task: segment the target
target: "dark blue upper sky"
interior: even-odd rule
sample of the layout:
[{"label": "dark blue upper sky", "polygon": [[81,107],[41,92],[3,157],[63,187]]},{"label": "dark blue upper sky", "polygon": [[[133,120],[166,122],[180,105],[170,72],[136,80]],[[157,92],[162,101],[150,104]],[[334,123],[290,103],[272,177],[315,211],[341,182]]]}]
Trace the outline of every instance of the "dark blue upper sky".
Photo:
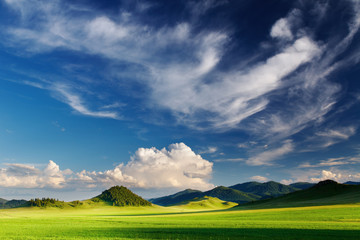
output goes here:
[{"label": "dark blue upper sky", "polygon": [[147,198],[188,188],[205,190],[218,185],[232,185],[240,182],[276,180],[287,184],[298,181],[316,182],[328,178],[343,182],[350,180],[360,182],[360,138],[359,134],[360,68],[359,34],[360,20],[360,1],[314,1],[310,0],[288,1],[251,0],[155,1],[144,0],[104,1],[80,1],[0,0],[0,198],[26,198],[46,196],[64,199],[86,198],[112,185],[124,185]]}]

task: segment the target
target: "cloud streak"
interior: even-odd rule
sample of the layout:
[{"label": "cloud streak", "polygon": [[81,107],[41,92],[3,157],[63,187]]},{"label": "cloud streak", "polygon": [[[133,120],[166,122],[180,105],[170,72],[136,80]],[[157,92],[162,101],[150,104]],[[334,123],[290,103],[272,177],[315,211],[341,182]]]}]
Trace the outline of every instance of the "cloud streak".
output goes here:
[{"label": "cloud streak", "polygon": [[260,166],[265,165],[269,166],[273,165],[273,161],[275,161],[279,159],[285,155],[293,151],[294,150],[294,146],[291,140],[288,140],[284,142],[282,146],[269,150],[267,150],[250,158],[246,160],[246,164],[253,166]]}]

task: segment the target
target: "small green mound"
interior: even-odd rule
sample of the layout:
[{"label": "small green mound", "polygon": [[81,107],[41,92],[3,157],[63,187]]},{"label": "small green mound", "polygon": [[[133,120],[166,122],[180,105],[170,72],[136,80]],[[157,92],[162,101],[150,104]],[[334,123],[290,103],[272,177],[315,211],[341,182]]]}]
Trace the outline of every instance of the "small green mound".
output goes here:
[{"label": "small green mound", "polygon": [[237,204],[237,203],[225,201],[219,199],[215,197],[203,196],[205,197],[201,197],[195,198],[191,200],[182,202],[182,203],[173,206],[175,206],[180,207],[188,209],[225,209],[233,207],[239,204]]},{"label": "small green mound", "polygon": [[95,201],[98,199],[109,203],[113,205],[114,206],[151,206],[152,204],[146,200],[135,194],[131,191],[125,187],[121,186],[114,186],[109,189],[104,191],[103,193],[91,200]]}]

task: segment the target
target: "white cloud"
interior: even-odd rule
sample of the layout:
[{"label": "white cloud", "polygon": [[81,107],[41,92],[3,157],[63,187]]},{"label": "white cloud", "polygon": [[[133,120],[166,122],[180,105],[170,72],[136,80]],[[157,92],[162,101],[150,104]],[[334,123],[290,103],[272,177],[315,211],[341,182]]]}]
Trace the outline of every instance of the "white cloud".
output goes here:
[{"label": "white cloud", "polygon": [[290,140],[286,140],[281,147],[273,149],[267,150],[246,160],[247,165],[256,166],[267,165],[269,166],[274,164],[272,162],[293,151],[294,147],[292,141]]},{"label": "white cloud", "polygon": [[288,21],[286,18],[281,18],[272,26],[270,34],[272,38],[279,38],[292,39],[293,37]]},{"label": "white cloud", "polygon": [[5,187],[38,188],[80,188],[84,187],[93,188],[97,187],[100,188],[109,187],[115,185],[123,185],[129,187],[141,188],[145,189],[154,188],[176,188],[178,189],[191,188],[206,190],[215,186],[208,181],[211,177],[213,163],[209,162],[193,152],[191,148],[182,143],[171,144],[167,149],[159,150],[155,148],[139,148],[127,164],[119,164],[113,169],[100,172],[85,170],[75,173],[68,169],[62,171],[57,164],[50,160],[47,166],[43,169],[34,168],[34,166],[21,164],[7,164],[7,168],[0,169],[0,186]]},{"label": "white cloud", "polygon": [[107,43],[107,44],[122,40],[123,39],[129,35],[129,31],[127,27],[115,24],[115,23],[105,16],[101,16],[103,17],[98,17],[94,19],[87,25],[86,26],[86,30],[89,36],[89,38],[96,38],[101,39],[108,42]]},{"label": "white cloud", "polygon": [[50,160],[45,169],[38,169],[31,165],[21,164],[6,164],[8,167],[0,169],[0,186],[5,187],[10,187],[33,188],[63,188],[66,180],[64,175],[69,174],[69,170],[61,171],[56,163]]},{"label": "white cloud", "polygon": [[209,146],[211,147],[208,147],[204,150],[202,150],[198,153],[201,154],[205,154],[209,153],[210,154],[214,153],[218,151],[218,148],[213,146]]},{"label": "white cloud", "polygon": [[350,126],[346,127],[339,127],[335,129],[327,129],[323,131],[320,131],[314,134],[319,138],[316,138],[316,141],[321,142],[322,142],[320,147],[324,147],[325,148],[340,142],[341,141],[347,140],[356,133],[356,127],[354,126]]},{"label": "white cloud", "polygon": [[317,182],[329,179],[337,181],[341,180],[342,176],[342,174],[341,173],[337,173],[337,174],[330,171],[324,170],[321,171],[321,176],[317,178],[310,178],[311,182]]},{"label": "white cloud", "polygon": [[259,176],[254,176],[249,179],[251,179],[255,181],[264,182],[268,181],[269,179],[267,177]]},{"label": "white cloud", "polygon": [[[102,16],[88,19],[77,17],[70,19],[66,15],[66,9],[59,10],[59,3],[51,5],[42,5],[38,10],[32,6],[31,10],[45,16],[46,21],[40,22],[36,28],[16,28],[8,30],[13,39],[29,51],[37,52],[48,51],[53,48],[63,47],[68,49],[84,51],[88,53],[102,55],[108,58],[143,65],[151,74],[146,83],[152,90],[151,99],[158,105],[172,110],[180,122],[185,122],[194,127],[198,127],[199,121],[198,114],[203,111],[211,113],[215,117],[204,119],[211,127],[223,129],[236,127],[240,121],[264,109],[269,101],[264,95],[280,87],[282,78],[291,73],[301,65],[308,62],[319,53],[318,45],[306,36],[295,40],[293,44],[263,62],[245,70],[234,69],[229,72],[220,74],[213,83],[205,84],[203,78],[213,71],[222,57],[225,50],[225,45],[229,39],[227,31],[214,31],[191,34],[191,23],[183,22],[173,27],[166,27],[155,29],[137,22],[137,17],[132,15],[131,19],[114,21],[106,16]],[[65,102],[78,112],[89,116],[117,118],[113,113],[89,110],[77,95],[70,94],[70,90],[58,89],[64,97]],[[171,46],[178,58],[161,54],[163,50]],[[188,57],[184,57],[184,48],[188,50]],[[210,1],[204,1],[204,5],[208,5]],[[156,58],[160,53],[161,58]],[[15,8],[20,6],[13,4]]]},{"label": "white cloud", "polygon": [[213,160],[216,162],[243,162],[246,160],[243,158],[222,158],[224,159],[219,159]]},{"label": "white cloud", "polygon": [[279,182],[285,185],[289,185],[295,182],[291,179],[288,180],[284,179]]},{"label": "white cloud", "polygon": [[292,178],[282,180],[281,183],[287,184],[297,182],[312,182],[317,183],[317,182],[329,179],[342,183],[348,181],[360,181],[360,172],[355,169],[351,170],[343,170],[332,167],[333,168],[320,170],[308,169],[306,171],[300,170],[295,170],[291,172]]},{"label": "white cloud", "polygon": [[95,117],[107,118],[120,119],[117,112],[107,111],[93,111],[88,109],[84,104],[82,99],[77,95],[69,91],[67,86],[62,85],[57,85],[54,89],[55,92],[60,93],[60,100],[66,103],[70,106],[77,112],[84,115]]},{"label": "white cloud", "polygon": [[[199,129],[226,130],[239,127],[262,138],[271,138],[275,141],[286,139],[313,124],[322,122],[327,114],[333,109],[337,101],[340,86],[326,80],[328,75],[346,64],[348,60],[336,61],[337,57],[348,48],[359,28],[359,4],[354,2],[354,18],[349,27],[349,34],[340,40],[318,43],[313,41],[311,30],[300,26],[301,10],[294,9],[286,16],[277,20],[270,30],[270,36],[288,40],[271,56],[266,59],[244,67],[235,64],[226,71],[218,70],[218,65],[228,51],[227,47],[232,43],[230,30],[213,30],[195,31],[196,20],[180,22],[175,26],[165,25],[157,28],[142,22],[137,14],[127,13],[128,17],[112,18],[89,8],[81,14],[74,14],[73,9],[61,6],[61,2],[43,3],[36,1],[8,1],[8,4],[19,11],[24,19],[34,16],[43,16],[36,26],[25,24],[4,30],[10,40],[7,44],[14,44],[16,47],[35,54],[61,48],[104,57],[114,62],[118,61],[141,66],[146,76],[137,76],[140,85],[150,90],[144,102],[148,103],[147,107],[157,107],[169,109],[180,123]],[[96,111],[85,101],[86,97],[77,93],[69,87],[66,92],[58,91],[62,96],[61,100],[72,107],[76,112],[89,116],[98,117],[119,118],[119,113],[112,111]],[[221,1],[207,0],[191,4],[194,14],[199,16],[207,10],[217,6]],[[288,99],[281,109],[268,108],[272,102],[271,93],[282,92],[281,96]],[[278,42],[273,39],[267,44],[278,48]],[[249,119],[252,125],[243,121],[252,117],[256,119]],[[323,11],[318,18],[325,16]],[[119,70],[113,67],[114,72]]]},{"label": "white cloud", "polygon": [[354,156],[356,157],[348,157],[330,158],[325,160],[321,160],[319,163],[313,164],[307,163],[303,163],[299,165],[299,168],[308,168],[323,167],[330,166],[347,165],[356,164],[360,163],[360,157],[358,156]]}]

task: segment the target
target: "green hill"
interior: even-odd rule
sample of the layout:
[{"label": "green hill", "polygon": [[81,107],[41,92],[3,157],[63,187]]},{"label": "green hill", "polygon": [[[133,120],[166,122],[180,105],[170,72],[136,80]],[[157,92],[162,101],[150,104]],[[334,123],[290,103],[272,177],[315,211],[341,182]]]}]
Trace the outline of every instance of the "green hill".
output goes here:
[{"label": "green hill", "polygon": [[114,206],[151,206],[152,204],[146,200],[135,194],[131,191],[125,187],[121,186],[114,186],[107,190],[106,190],[99,195],[92,199],[90,199],[94,201],[99,200],[101,200],[110,204]]},{"label": "green hill", "polygon": [[307,189],[315,185],[315,183],[302,182],[299,182],[295,183],[288,185],[298,189],[302,190]]},{"label": "green hill", "polygon": [[201,191],[197,190],[190,189],[186,189],[186,190],[170,195],[158,198],[154,198],[149,200],[151,202],[155,204],[163,206],[167,206],[176,204],[202,196],[203,194]]},{"label": "green hill", "polygon": [[260,197],[251,193],[247,193],[234,189],[222,186],[220,186],[208,191],[207,191],[203,193],[203,196],[209,196],[218,198],[225,201],[237,202],[238,203],[243,203],[256,200],[260,198]]},{"label": "green hill", "polygon": [[260,208],[270,208],[289,207],[312,206],[342,204],[360,203],[360,185],[352,185],[340,184],[334,181],[330,180],[326,180],[319,183],[308,189],[298,191],[282,196],[272,199],[262,200],[250,203],[239,205],[239,207]]},{"label": "green hill", "polygon": [[261,197],[257,199],[264,199],[268,198],[275,197],[293,192],[299,190],[299,188],[294,188],[296,187],[286,185],[272,181],[270,181],[265,183],[253,182],[248,182],[231,186],[229,187],[246,193],[250,193],[256,195]]},{"label": "green hill", "polygon": [[250,193],[245,193],[231,188],[220,186],[208,191],[203,192],[196,190],[188,189],[171,195],[158,198],[150,199],[152,203],[163,206],[167,206],[179,204],[185,201],[189,201],[195,198],[201,198],[207,196],[214,197],[226,201],[241,203],[243,203],[260,199],[260,196],[255,195]]},{"label": "green hill", "polygon": [[343,184],[354,185],[360,185],[360,182],[348,181]]},{"label": "green hill", "polygon": [[237,204],[237,203],[225,201],[219,199],[214,197],[205,196],[203,197],[197,198],[179,203],[180,204],[173,205],[175,206],[187,209],[225,209],[233,207],[239,204]]},{"label": "green hill", "polygon": [[0,209],[11,208],[19,207],[24,206],[29,202],[25,200],[11,200],[9,201],[5,199],[0,198]]}]

